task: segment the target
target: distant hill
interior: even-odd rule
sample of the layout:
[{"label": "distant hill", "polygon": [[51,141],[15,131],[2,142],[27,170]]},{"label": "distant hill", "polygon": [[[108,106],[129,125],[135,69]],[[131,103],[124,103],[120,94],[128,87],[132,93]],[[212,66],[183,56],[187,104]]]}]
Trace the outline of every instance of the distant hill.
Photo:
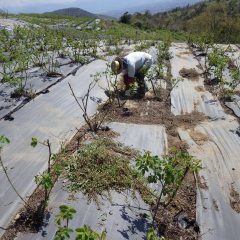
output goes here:
[{"label": "distant hill", "polygon": [[189,3],[189,1],[192,6],[195,3],[202,1],[202,0],[178,0],[168,0],[168,1],[156,3],[151,3],[140,5],[136,5],[136,6],[124,9],[109,11],[110,12],[105,12],[106,15],[118,18],[124,14],[122,13],[128,12],[133,14],[134,13],[138,12],[142,13],[146,11],[147,10],[151,12],[152,14],[160,12],[168,11],[174,8],[179,7],[187,6]]},{"label": "distant hill", "polygon": [[66,9],[61,9],[50,12],[46,12],[45,14],[50,14],[63,15],[70,16],[81,17],[85,17],[98,18],[98,15],[92,13],[84,10],[80,8],[64,8]]},{"label": "distant hill", "polygon": [[93,18],[110,19],[116,19],[112,17],[100,14],[94,14],[85,10],[84,10],[80,8],[63,8],[65,9],[61,9],[50,12],[46,12],[43,14],[52,14],[68,16],[79,17],[88,17]]}]

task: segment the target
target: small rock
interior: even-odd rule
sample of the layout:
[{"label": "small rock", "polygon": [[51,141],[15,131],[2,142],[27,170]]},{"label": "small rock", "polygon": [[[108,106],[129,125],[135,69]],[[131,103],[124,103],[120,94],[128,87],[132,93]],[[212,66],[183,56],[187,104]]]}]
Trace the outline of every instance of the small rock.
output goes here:
[{"label": "small rock", "polygon": [[16,221],[20,218],[20,214],[17,214],[14,219]]},{"label": "small rock", "polygon": [[136,101],[131,100],[127,100],[125,104],[125,108],[132,109],[137,109],[139,105],[138,104]]}]

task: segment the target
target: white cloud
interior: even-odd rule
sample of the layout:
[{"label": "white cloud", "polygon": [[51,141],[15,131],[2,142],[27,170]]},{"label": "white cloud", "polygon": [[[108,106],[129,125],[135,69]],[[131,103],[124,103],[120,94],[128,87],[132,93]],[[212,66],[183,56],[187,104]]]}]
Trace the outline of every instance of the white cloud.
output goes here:
[{"label": "white cloud", "polygon": [[0,0],[0,8],[13,8],[31,6],[36,5],[53,4],[60,4],[58,5],[65,4],[69,4],[77,2],[76,0]]}]

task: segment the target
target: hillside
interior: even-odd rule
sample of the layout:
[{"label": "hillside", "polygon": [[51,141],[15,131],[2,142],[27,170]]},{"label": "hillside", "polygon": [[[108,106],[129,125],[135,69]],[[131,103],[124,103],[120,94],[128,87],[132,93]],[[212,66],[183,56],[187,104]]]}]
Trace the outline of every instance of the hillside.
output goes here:
[{"label": "hillside", "polygon": [[240,2],[236,0],[211,0],[180,8],[179,7],[172,10],[160,13],[153,14],[153,15],[149,12],[143,13],[145,14],[137,13],[130,16],[131,19],[129,23],[142,29],[167,29],[176,31],[180,31],[179,30],[188,32],[193,33],[205,32],[212,36],[215,41],[225,43],[231,42],[234,43],[240,43]]},{"label": "hillside", "polygon": [[80,8],[64,8],[66,9],[61,9],[50,12],[45,13],[48,14],[64,15],[69,16],[82,17],[86,17],[97,18],[98,16],[90,12],[84,10]]}]

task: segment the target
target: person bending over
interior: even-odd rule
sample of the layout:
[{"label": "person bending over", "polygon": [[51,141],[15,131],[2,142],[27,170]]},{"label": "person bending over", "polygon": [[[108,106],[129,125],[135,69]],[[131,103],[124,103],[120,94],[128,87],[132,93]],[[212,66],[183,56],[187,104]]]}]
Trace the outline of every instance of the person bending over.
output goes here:
[{"label": "person bending over", "polygon": [[112,61],[111,66],[112,71],[116,74],[118,74],[122,73],[123,75],[125,87],[125,93],[128,91],[135,82],[136,81],[138,85],[137,93],[136,97],[140,98],[144,97],[147,90],[147,87],[144,78],[148,70],[153,63],[153,59],[151,55],[147,53],[143,52],[133,52],[122,58],[118,57],[117,57]]}]

